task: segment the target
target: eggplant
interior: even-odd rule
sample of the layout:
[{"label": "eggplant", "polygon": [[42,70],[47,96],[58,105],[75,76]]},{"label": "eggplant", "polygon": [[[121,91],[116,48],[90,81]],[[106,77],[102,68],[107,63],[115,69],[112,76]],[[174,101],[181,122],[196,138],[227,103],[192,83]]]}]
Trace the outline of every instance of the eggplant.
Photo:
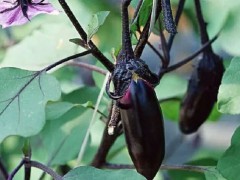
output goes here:
[{"label": "eggplant", "polygon": [[[135,56],[132,47],[129,26],[128,7],[131,1],[132,0],[122,0],[122,49],[117,58],[117,62],[106,86],[106,91],[109,97],[113,99],[120,110],[120,114],[128,150],[130,156],[137,171],[148,179],[153,179],[160,167],[164,156],[165,148],[163,121],[162,113],[154,90],[152,86],[159,83],[159,79],[157,75],[151,72],[146,63],[142,60],[136,57]],[[109,88],[112,80],[114,87],[114,92],[110,92]],[[110,134],[111,130],[112,124],[110,124]]]},{"label": "eggplant", "polygon": [[137,171],[148,179],[153,179],[160,167],[165,153],[165,143],[164,136],[163,119],[161,109],[154,90],[152,86],[146,81],[140,78],[132,79],[130,84],[125,94],[119,101],[120,112],[126,141],[128,150],[131,158]]},{"label": "eggplant", "polygon": [[198,66],[193,73],[191,77],[188,85],[187,92],[181,104],[180,111],[180,124],[179,122],[180,129],[183,133],[188,134],[192,133],[197,131],[200,126],[206,121],[208,117],[211,112],[215,102],[216,102],[217,98],[218,91],[224,71],[224,67],[221,58],[217,55],[212,52],[207,51],[203,53],[203,56],[198,65]]},{"label": "eggplant", "polygon": [[[204,49],[202,58],[201,58],[197,67],[194,71],[191,77],[188,85],[187,92],[181,104],[180,111],[180,124],[179,122],[180,129],[183,133],[188,134],[192,133],[197,131],[200,126],[206,121],[213,108],[214,104],[217,99],[218,90],[221,83],[221,80],[224,72],[224,68],[222,60],[219,56],[215,54],[213,50],[211,45]],[[201,9],[200,0],[195,0],[195,4],[198,22],[200,29],[201,39],[201,43],[204,44],[209,41],[209,37],[207,31],[207,24],[204,20]]]}]

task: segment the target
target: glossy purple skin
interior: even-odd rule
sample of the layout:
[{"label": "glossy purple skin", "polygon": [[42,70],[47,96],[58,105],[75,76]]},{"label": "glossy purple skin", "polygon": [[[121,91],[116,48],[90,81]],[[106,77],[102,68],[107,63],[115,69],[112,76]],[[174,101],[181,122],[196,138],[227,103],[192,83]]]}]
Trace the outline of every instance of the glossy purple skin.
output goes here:
[{"label": "glossy purple skin", "polygon": [[206,121],[211,112],[215,102],[216,102],[217,98],[218,91],[224,71],[224,67],[221,58],[213,53],[204,53],[202,58],[200,61],[198,66],[193,73],[190,79],[188,86],[187,92],[181,104],[180,113],[180,124],[179,122],[180,129],[183,133],[188,134],[196,132],[201,125]]},{"label": "glossy purple skin", "polygon": [[120,110],[124,131],[126,141],[129,153],[132,160],[137,171],[148,179],[153,179],[160,167],[163,159],[164,158],[165,148],[163,121],[162,113],[154,90],[147,82],[139,78],[137,81],[132,80],[128,89],[124,97],[120,101],[124,108]]}]

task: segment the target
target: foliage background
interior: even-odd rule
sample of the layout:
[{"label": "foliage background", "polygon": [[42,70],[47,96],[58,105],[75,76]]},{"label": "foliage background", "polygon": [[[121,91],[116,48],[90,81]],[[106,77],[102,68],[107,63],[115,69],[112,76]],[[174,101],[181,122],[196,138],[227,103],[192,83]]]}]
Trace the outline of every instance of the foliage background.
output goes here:
[{"label": "foliage background", "polygon": [[[31,136],[33,159],[56,168],[57,166],[67,164],[73,167],[76,165],[76,159],[91,118],[93,110],[86,105],[87,101],[94,106],[105,76],[77,67],[68,65],[51,71],[52,76],[46,78],[53,78],[42,85],[52,95],[46,98],[47,105],[43,104],[41,112],[37,112],[34,123],[30,123],[28,128],[24,127],[20,130],[23,136]],[[216,106],[208,121],[196,134],[189,136],[184,136],[179,132],[177,123],[179,103],[175,101],[161,103],[165,119],[166,139],[166,153],[164,164],[180,164],[185,163],[196,165],[217,166],[219,170],[226,169],[222,174],[230,179],[238,175],[240,160],[236,162],[235,168],[227,169],[227,165],[231,166],[234,157],[239,157],[239,143],[233,139],[230,146],[230,137],[239,124],[239,115],[223,115],[218,112]],[[48,16],[42,15],[35,18],[29,23],[23,26],[16,27],[0,30],[0,67],[15,67],[32,71],[39,70],[60,59],[84,50],[68,40],[79,36],[63,12],[58,16]],[[218,106],[220,112],[230,114],[239,114],[239,72],[240,40],[239,36],[240,28],[240,11],[240,2],[233,0],[225,1],[201,0],[205,18],[208,23],[208,29],[211,37],[221,30],[221,35],[214,45],[215,51],[223,56],[225,65],[229,67],[224,76],[219,95]],[[92,14],[101,11],[110,11],[109,15],[97,34],[93,36],[93,40],[107,57],[111,58],[112,48],[119,49],[121,42],[121,30],[120,1],[95,0],[89,1],[84,0],[69,2],[70,7],[86,30]],[[192,1],[187,1],[171,54],[173,63],[177,62],[190,54],[200,47],[198,32]],[[178,96],[182,97],[186,90],[188,77],[197,61],[193,62],[176,71],[165,76],[156,90],[157,96],[161,99]],[[22,157],[21,149],[24,141],[24,137],[14,136],[9,136],[0,144],[0,157],[10,171],[14,169]],[[97,120],[91,130],[91,139],[88,145],[81,165],[89,164],[99,144],[104,126],[102,122]],[[125,145],[124,137],[121,136],[114,145],[108,157],[109,162],[131,164]],[[212,175],[203,175],[199,173],[192,173],[177,171],[162,171],[156,179],[160,179],[164,176],[174,179],[212,179]],[[19,85],[20,81],[7,81],[7,89],[5,76],[15,72],[2,69],[0,73],[1,99],[7,97],[7,93]],[[157,71],[160,65],[159,60],[148,47],[147,47],[142,57],[149,65],[153,71]],[[106,114],[109,101],[105,93],[99,109]],[[102,67],[91,55],[80,59],[80,61],[91,63]],[[154,45],[159,47],[159,39],[155,34],[149,38]],[[25,96],[30,99],[26,103],[26,107],[33,106],[30,95],[33,91],[28,90]],[[33,170],[32,179],[42,174],[39,170]],[[25,76],[28,72],[16,70],[16,74]],[[15,126],[16,121],[10,121],[8,117],[4,117],[10,125]],[[173,0],[172,4],[175,11],[178,0]],[[15,179],[22,179],[23,175],[22,170]],[[6,130],[1,125],[0,134],[3,135]],[[36,85],[31,89],[35,92],[40,88]],[[57,2],[53,0],[55,7],[61,9]],[[236,132],[234,137],[239,137],[240,133]],[[230,147],[224,154],[224,152],[229,145]],[[54,87],[49,86],[56,83]],[[62,94],[59,100],[61,90]],[[133,1],[132,5],[137,2]]]}]

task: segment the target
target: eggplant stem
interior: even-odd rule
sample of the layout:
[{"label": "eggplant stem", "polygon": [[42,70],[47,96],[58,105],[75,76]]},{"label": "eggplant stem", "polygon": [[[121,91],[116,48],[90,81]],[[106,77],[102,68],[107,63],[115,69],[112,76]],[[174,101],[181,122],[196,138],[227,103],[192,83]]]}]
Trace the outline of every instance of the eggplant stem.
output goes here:
[{"label": "eggplant stem", "polygon": [[189,62],[194,58],[204,51],[207,48],[216,40],[219,34],[218,32],[218,34],[214,36],[211,40],[206,43],[198,50],[190,56],[180,61],[180,62],[169,67],[168,68],[161,71],[160,70],[159,77],[162,77],[163,74],[167,73],[176,69],[184,65]]},{"label": "eggplant stem", "polygon": [[[160,168],[160,170],[178,170],[185,171],[196,172],[203,173],[207,171],[211,171],[203,166],[184,165],[166,165],[162,164]],[[109,169],[135,169],[134,165],[124,164],[114,164],[106,163],[101,167]]]}]

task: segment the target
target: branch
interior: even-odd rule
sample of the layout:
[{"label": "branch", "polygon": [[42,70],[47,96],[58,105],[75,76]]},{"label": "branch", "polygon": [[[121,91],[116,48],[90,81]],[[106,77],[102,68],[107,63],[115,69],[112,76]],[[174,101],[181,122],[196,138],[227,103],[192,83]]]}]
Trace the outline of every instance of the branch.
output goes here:
[{"label": "branch", "polygon": [[131,40],[129,26],[129,20],[128,11],[128,7],[130,4],[131,0],[122,0],[122,47],[123,57],[126,59],[133,59],[134,57],[134,53],[133,53]]},{"label": "branch", "polygon": [[165,69],[168,67],[170,60],[170,52],[167,44],[166,39],[163,33],[163,31],[161,27],[160,18],[159,21],[159,28],[160,32],[158,33],[160,33],[160,37],[162,48],[163,53],[164,57],[162,60],[162,68]]},{"label": "branch", "polygon": [[[175,23],[177,27],[180,19],[181,14],[182,14],[185,2],[185,0],[180,0],[178,6],[178,7],[175,18]],[[168,42],[168,46],[169,50],[171,49],[172,45],[174,39],[176,34],[171,34],[169,39]]]},{"label": "branch", "polygon": [[57,66],[62,64],[66,62],[79,57],[84,56],[91,53],[91,50],[87,50],[89,51],[86,51],[70,56],[60,60],[52,64],[41,70],[41,72],[46,71],[48,71],[56,67]]},{"label": "branch", "polygon": [[161,60],[162,62],[164,59],[164,58],[160,52],[150,43],[152,42],[147,41],[147,44],[154,52]]},{"label": "branch", "polygon": [[14,169],[12,173],[10,174],[9,175],[7,180],[13,180],[13,179],[16,174],[24,164],[25,160],[24,162],[24,159],[22,159],[18,166]]},{"label": "branch", "polygon": [[[203,167],[203,166],[184,165],[161,165],[160,169],[163,170],[178,170],[187,171],[203,173],[206,171],[210,171],[208,169]],[[109,169],[135,169],[134,165],[120,164],[113,164],[107,163],[102,167]]]},{"label": "branch", "polygon": [[[197,16],[199,26],[201,37],[201,43],[203,44],[209,41],[209,39],[207,31],[207,23],[204,21],[203,16],[201,9],[200,1],[199,0],[195,0],[195,5]],[[211,51],[212,53],[212,49],[210,45],[207,50]]]},{"label": "branch", "polygon": [[85,68],[90,70],[93,71],[97,72],[101,74],[106,75],[107,73],[107,71],[94,65],[89,64],[82,62],[69,62],[68,65],[72,66],[76,66]]},{"label": "branch", "polygon": [[[51,166],[50,165],[56,156],[57,156],[65,142],[66,142],[67,138],[67,135],[60,143],[58,147],[56,147],[55,151],[52,153],[47,163],[47,166]],[[44,170],[43,172],[39,178],[39,180],[43,180],[45,177],[46,173]]]},{"label": "branch", "polygon": [[184,65],[190,61],[205,50],[209,46],[216,40],[219,34],[218,32],[217,36],[216,34],[213,39],[212,39],[206,43],[197,51],[190,56],[182,60],[178,63],[169,67],[168,68],[163,70],[162,72],[161,70],[159,77],[160,77],[164,74],[168,72],[172,71]]},{"label": "branch", "polygon": [[25,139],[24,145],[22,149],[22,151],[24,155],[24,167],[25,165],[24,170],[25,170],[24,177],[25,175],[24,179],[26,180],[30,180],[31,174],[31,166],[30,164],[32,152],[31,148],[30,141],[28,138],[26,141]]},{"label": "branch", "polygon": [[149,37],[148,35],[150,26],[150,15],[147,21],[145,26],[144,27],[142,32],[138,32],[140,33],[140,36],[137,44],[134,50],[134,53],[137,58],[140,58],[141,54],[142,56],[143,49],[144,49]]},{"label": "branch", "polygon": [[102,87],[98,95],[97,102],[96,102],[94,111],[88,127],[87,130],[87,131],[84,138],[79,151],[77,159],[77,163],[75,164],[79,165],[81,161],[86,150],[88,139],[89,141],[90,132],[94,122],[95,122],[97,112],[97,108],[98,109],[102,98],[104,93],[105,87],[107,83],[108,77],[110,73],[107,73],[106,77],[105,75],[104,83],[103,81]]},{"label": "branch", "polygon": [[141,7],[143,2],[143,0],[139,0],[138,4],[134,12],[133,18],[131,22],[132,23],[134,23],[135,19],[137,18]]},{"label": "branch", "polygon": [[118,137],[120,133],[115,132],[113,135],[109,135],[108,132],[108,127],[107,125],[109,124],[112,114],[112,112],[113,104],[112,104],[110,112],[108,118],[108,122],[106,124],[102,137],[101,142],[98,149],[97,153],[95,155],[94,159],[92,161],[91,165],[97,168],[99,168],[103,166],[106,162],[107,155],[110,149]]},{"label": "branch", "polygon": [[[87,35],[85,31],[83,30],[82,26],[81,26],[73,13],[66,2],[64,1],[66,0],[58,0],[63,9],[70,20],[74,26],[80,36],[85,42],[87,45]],[[108,60],[96,46],[91,40],[88,43],[88,44],[92,51],[90,52],[111,72],[114,70],[114,66],[112,62]]]},{"label": "branch", "polygon": [[31,161],[29,162],[32,168],[33,167],[34,167],[42,170],[48,174],[55,180],[63,180],[63,178],[54,171],[48,167],[43,164],[40,163],[35,161]]},{"label": "branch", "polygon": [[6,179],[8,178],[8,173],[6,168],[0,158],[0,171],[3,177]]}]

